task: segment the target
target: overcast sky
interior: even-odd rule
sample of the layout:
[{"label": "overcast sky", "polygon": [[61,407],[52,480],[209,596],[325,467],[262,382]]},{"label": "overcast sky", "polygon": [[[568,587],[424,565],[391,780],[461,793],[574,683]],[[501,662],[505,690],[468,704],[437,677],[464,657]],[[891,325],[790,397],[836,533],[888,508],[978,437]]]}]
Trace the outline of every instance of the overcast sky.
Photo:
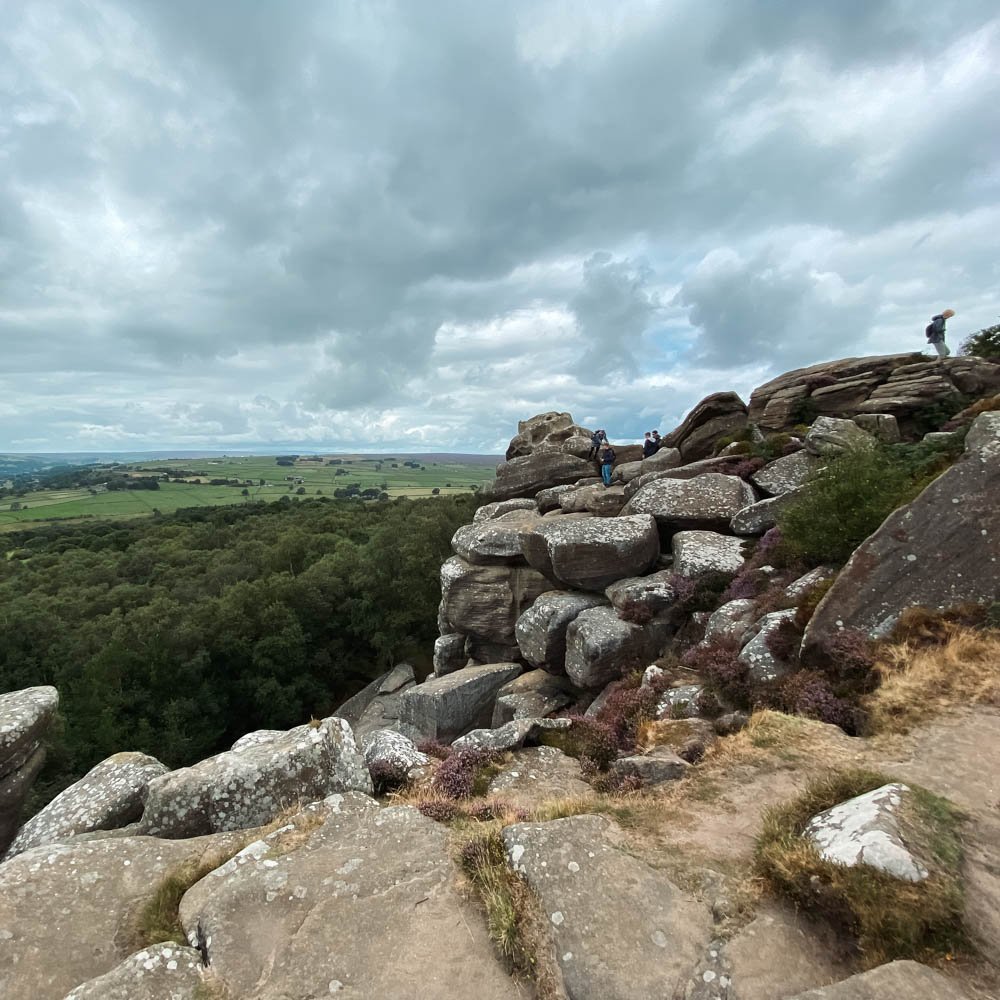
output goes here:
[{"label": "overcast sky", "polygon": [[251,447],[499,452],[523,418],[556,408],[620,441],[671,428],[703,394],[751,387],[795,366],[844,356],[922,349],[930,315],[951,306],[950,341],[997,321],[1000,308],[1000,19],[995,0],[662,0],[294,0],[0,1],[0,449],[7,451]]}]

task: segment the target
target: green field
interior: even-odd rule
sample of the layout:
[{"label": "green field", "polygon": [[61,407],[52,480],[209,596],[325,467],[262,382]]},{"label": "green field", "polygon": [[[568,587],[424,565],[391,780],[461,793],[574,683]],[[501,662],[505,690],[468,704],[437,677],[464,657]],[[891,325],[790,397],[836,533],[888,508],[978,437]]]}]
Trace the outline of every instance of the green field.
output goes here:
[{"label": "green field", "polygon": [[[240,504],[253,501],[273,502],[288,497],[325,495],[333,498],[334,490],[356,484],[361,490],[372,488],[383,490],[391,497],[428,497],[435,488],[443,495],[467,492],[492,478],[496,458],[475,456],[456,460],[449,456],[418,456],[402,455],[389,458],[357,456],[324,456],[324,462],[298,461],[293,467],[278,466],[274,456],[217,457],[205,459],[181,459],[144,462],[116,468],[114,472],[137,476],[157,475],[171,468],[198,471],[202,482],[161,482],[159,490],[129,490],[92,493],[86,488],[39,490],[20,497],[0,499],[0,531],[28,523],[87,517],[112,518],[148,515],[156,511],[167,513],[186,507]],[[240,479],[241,486],[209,486],[208,479]],[[340,457],[343,464],[336,466],[326,465],[327,458]],[[405,468],[405,461],[419,462],[422,468]],[[296,484],[285,477],[300,477],[304,482]],[[11,504],[21,504],[21,510],[10,510]]]}]

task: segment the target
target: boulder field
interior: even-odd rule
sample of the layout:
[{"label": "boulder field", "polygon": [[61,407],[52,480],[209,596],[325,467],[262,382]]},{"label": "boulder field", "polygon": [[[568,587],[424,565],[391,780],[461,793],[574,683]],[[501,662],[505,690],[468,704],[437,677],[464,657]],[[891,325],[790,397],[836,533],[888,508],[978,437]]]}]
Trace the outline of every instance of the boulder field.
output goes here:
[{"label": "boulder field", "polygon": [[[453,555],[442,565],[439,633],[429,677],[399,663],[327,716],[286,731],[253,731],[213,757],[173,771],[151,756],[125,750],[101,762],[27,821],[20,816],[59,704],[53,687],[0,694],[0,995],[6,1000],[304,1000],[315,997],[584,1000],[888,1000],[904,996],[986,1000],[1000,985],[1000,826],[993,815],[1000,769],[1000,710],[966,709],[888,744],[848,736],[836,726],[772,712],[753,716],[713,694],[713,671],[737,672],[752,684],[811,683],[843,633],[880,638],[915,604],[933,610],[996,602],[1000,577],[1000,413],[976,414],[958,459],[860,545],[843,568],[820,566],[793,575],[767,562],[776,518],[839,453],[913,438],[927,404],[1000,390],[1000,365],[968,357],[935,362],[905,355],[840,361],[791,372],[754,391],[747,406],[733,393],[715,393],[693,409],[650,459],[622,447],[612,488],[597,482],[588,430],[566,413],[546,413],[518,425],[487,501],[452,538]],[[978,951],[958,962],[870,961],[835,928],[762,891],[752,855],[765,807],[782,803],[830,765],[886,770],[886,782],[809,814],[799,831],[821,859],[915,887],[935,883],[943,863],[932,840],[911,837],[910,814],[924,787],[955,802],[966,830],[964,927]],[[644,704],[646,730],[626,748],[613,741],[623,699]],[[769,460],[747,461],[743,445],[791,429]]]}]

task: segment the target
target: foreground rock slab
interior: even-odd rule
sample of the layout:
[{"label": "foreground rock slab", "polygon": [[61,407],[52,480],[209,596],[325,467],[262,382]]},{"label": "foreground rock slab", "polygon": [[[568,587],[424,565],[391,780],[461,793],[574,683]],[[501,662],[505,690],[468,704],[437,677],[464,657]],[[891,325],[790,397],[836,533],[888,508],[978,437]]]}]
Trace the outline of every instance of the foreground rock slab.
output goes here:
[{"label": "foreground rock slab", "polygon": [[678,983],[686,983],[711,939],[711,921],[707,907],[686,897],[664,875],[622,850],[621,830],[605,817],[582,815],[540,824],[517,824],[504,829],[503,838],[510,867],[523,875],[538,898],[567,996],[576,1000],[624,1000],[673,996]]},{"label": "foreground rock slab", "polygon": [[131,956],[111,971],[79,986],[66,996],[65,1000],[198,1000],[211,990],[215,977],[204,968],[200,953],[192,948],[180,946],[172,941],[153,945]]},{"label": "foreground rock slab", "polygon": [[514,1000],[519,992],[495,958],[481,916],[457,893],[457,872],[449,856],[448,830],[408,806],[378,810],[374,802],[347,805],[328,816],[303,844],[289,853],[264,851],[216,877],[208,876],[187,893],[181,903],[181,920],[189,936],[207,942],[211,966],[235,995],[250,1000],[270,1000],[337,995],[413,1000],[433,997],[439,1000]]},{"label": "foreground rock slab", "polygon": [[139,819],[144,808],[149,781],[168,772],[167,767],[150,755],[134,752],[116,754],[97,765],[80,780],[64,790],[22,827],[5,856],[11,857],[33,847],[66,839],[80,833],[120,828]]},{"label": "foreground rock slab", "polygon": [[243,834],[226,834],[183,841],[165,841],[142,837],[103,839],[75,845],[45,845],[25,852],[0,866],[0,995],[6,1000],[61,1000],[72,989],[115,968],[135,947],[132,942],[137,914],[167,876],[190,867],[218,864],[244,844]]},{"label": "foreground rock slab", "polygon": [[146,805],[138,831],[151,836],[175,838],[196,836],[218,831],[244,829],[268,823],[291,805],[320,800],[333,793],[356,791],[372,793],[371,778],[348,723],[333,716],[316,725],[306,725],[275,734],[261,734],[262,741],[217,755],[188,768],[179,769],[151,781]]},{"label": "foreground rock slab", "polygon": [[556,748],[548,746],[525,747],[515,752],[513,758],[491,782],[488,790],[490,794],[513,804],[527,808],[533,807],[547,800],[593,795],[593,789],[582,778],[579,762]]},{"label": "foreground rock slab", "polygon": [[940,973],[916,962],[910,961],[896,961],[852,977],[834,985],[797,994],[787,1000],[901,1000],[907,998],[932,1000],[970,1000],[969,995]]},{"label": "foreground rock slab", "polygon": [[810,620],[803,639],[802,653],[805,662],[823,662],[825,643],[843,629],[858,629],[876,637],[887,635],[905,608],[916,606],[943,609],[967,602],[987,604],[996,600],[1000,560],[1000,412],[980,414],[967,435],[965,456],[928,486],[912,503],[897,510],[855,551]]}]

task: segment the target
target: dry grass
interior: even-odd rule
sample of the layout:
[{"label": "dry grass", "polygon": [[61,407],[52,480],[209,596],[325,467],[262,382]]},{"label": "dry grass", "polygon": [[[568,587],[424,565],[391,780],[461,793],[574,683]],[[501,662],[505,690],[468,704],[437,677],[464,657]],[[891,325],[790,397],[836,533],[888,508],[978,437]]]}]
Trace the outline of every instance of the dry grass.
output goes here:
[{"label": "dry grass", "polygon": [[829,773],[816,780],[796,799],[766,811],[756,853],[756,867],[770,890],[790,898],[795,904],[842,927],[856,942],[861,963],[867,968],[900,958],[924,959],[961,950],[966,945],[961,922],[964,906],[961,876],[961,843],[957,834],[961,815],[945,800],[912,785],[913,796],[900,819],[908,846],[929,863],[930,878],[911,884],[865,865],[850,867],[823,860],[814,844],[801,834],[807,822],[819,812],[892,781],[884,773],[855,769]]},{"label": "dry grass", "polygon": [[980,631],[957,627],[941,645],[920,646],[910,642],[883,647],[877,668],[882,684],[865,702],[872,733],[899,733],[928,718],[954,708],[974,704],[1000,705],[1000,633],[995,630]]}]

